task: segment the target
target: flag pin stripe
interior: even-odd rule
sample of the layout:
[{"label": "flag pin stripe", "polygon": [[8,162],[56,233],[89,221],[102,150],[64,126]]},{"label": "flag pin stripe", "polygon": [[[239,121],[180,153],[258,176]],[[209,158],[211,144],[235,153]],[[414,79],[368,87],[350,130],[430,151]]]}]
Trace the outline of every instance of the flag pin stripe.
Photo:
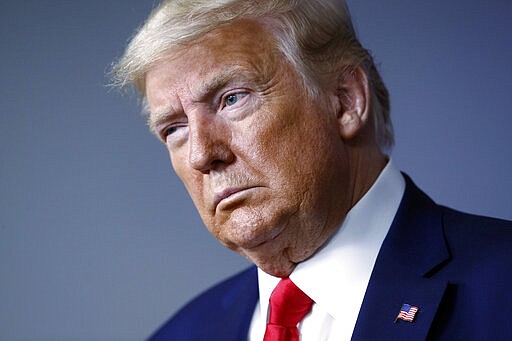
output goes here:
[{"label": "flag pin stripe", "polygon": [[419,308],[415,306],[413,306],[409,304],[403,304],[398,315],[397,315],[395,319],[395,323],[399,320],[401,320],[409,322],[413,322],[415,318],[416,314],[419,310]]}]

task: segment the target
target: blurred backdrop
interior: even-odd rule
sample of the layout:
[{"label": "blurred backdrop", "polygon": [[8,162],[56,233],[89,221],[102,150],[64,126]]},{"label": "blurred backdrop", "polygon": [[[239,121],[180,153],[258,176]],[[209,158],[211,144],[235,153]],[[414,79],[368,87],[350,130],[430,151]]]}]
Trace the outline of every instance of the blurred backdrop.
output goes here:
[{"label": "blurred backdrop", "polygon": [[[133,0],[89,1],[48,0],[0,1],[0,340],[142,340],[190,298],[217,281],[247,266],[249,262],[223,248],[206,232],[182,185],[172,172],[164,147],[147,132],[135,97],[122,96],[108,88],[106,74],[113,60],[120,56],[129,37],[154,6],[154,1]],[[421,1],[399,0],[348,0],[361,40],[374,54],[391,93],[397,144],[392,157],[434,200],[462,210],[512,219],[512,140],[511,136],[512,44],[511,0],[441,0]]]}]

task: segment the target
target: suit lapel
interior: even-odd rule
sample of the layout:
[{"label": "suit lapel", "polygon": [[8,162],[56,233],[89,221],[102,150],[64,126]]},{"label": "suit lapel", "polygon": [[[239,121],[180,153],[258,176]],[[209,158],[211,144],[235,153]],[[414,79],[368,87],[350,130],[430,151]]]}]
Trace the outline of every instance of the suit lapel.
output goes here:
[{"label": "suit lapel", "polygon": [[[416,187],[409,178],[405,176],[407,185],[405,193],[396,216],[380,250],[360,311],[353,335],[352,340],[395,340],[406,337],[416,340],[425,340],[447,285],[445,281],[435,279],[431,276],[449,259],[449,253],[443,236],[442,221],[442,214],[438,206]],[[413,322],[398,320],[395,324],[395,320],[404,302],[420,308]]]}]

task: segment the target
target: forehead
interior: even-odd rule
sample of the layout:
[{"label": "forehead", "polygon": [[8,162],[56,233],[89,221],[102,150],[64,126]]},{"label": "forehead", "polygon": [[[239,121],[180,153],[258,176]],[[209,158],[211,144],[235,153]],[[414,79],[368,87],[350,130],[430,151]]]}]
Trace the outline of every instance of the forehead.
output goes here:
[{"label": "forehead", "polygon": [[165,78],[173,83],[186,79],[197,82],[206,81],[210,75],[227,70],[238,68],[250,72],[263,78],[275,72],[279,64],[285,61],[278,49],[275,38],[259,23],[253,20],[241,20],[229,25],[218,28],[206,34],[200,38],[180,48],[167,52],[163,59],[151,67],[145,75],[147,96],[154,88],[155,79],[161,81]]}]

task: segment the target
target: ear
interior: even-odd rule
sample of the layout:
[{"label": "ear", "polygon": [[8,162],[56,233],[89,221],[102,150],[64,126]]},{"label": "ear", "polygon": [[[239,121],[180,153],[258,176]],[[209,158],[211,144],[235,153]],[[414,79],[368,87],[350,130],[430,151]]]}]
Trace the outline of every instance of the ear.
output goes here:
[{"label": "ear", "polygon": [[344,140],[352,139],[359,134],[369,121],[370,109],[370,96],[368,80],[367,76],[360,67],[353,68],[349,67],[342,71],[337,83],[336,99],[338,102],[337,108],[338,108],[337,116],[339,124],[340,135]]}]

